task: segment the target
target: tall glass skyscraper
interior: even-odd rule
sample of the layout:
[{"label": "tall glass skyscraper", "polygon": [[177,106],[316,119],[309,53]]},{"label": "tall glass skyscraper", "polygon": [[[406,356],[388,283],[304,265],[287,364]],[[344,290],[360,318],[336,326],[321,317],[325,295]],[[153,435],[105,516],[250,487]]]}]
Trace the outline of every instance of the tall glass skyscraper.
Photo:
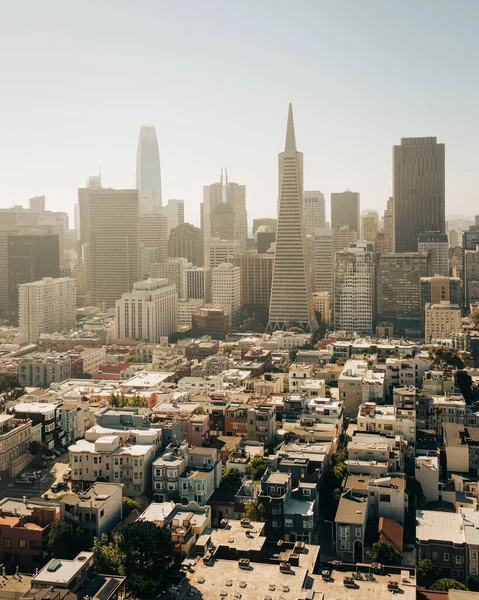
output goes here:
[{"label": "tall glass skyscraper", "polygon": [[137,153],[136,186],[139,191],[140,199],[148,198],[146,204],[148,204],[154,209],[162,206],[161,175],[159,152],[156,131],[154,127],[150,126],[143,126],[140,128]]}]

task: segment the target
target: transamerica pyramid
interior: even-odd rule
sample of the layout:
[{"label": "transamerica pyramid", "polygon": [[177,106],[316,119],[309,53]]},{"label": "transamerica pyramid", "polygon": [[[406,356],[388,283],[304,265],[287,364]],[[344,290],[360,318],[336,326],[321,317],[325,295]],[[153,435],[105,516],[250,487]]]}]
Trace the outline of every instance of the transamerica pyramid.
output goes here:
[{"label": "transamerica pyramid", "polygon": [[276,245],[270,302],[268,331],[288,328],[293,321],[307,331],[317,330],[318,324],[313,311],[311,275],[303,221],[303,153],[297,152],[292,107],[290,103],[288,118],[285,147],[285,151],[279,154],[279,195]]}]

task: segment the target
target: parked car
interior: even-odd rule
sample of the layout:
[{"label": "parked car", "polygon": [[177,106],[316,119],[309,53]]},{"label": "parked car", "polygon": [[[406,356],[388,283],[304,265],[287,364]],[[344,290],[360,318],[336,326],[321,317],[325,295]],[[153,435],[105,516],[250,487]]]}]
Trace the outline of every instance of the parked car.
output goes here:
[{"label": "parked car", "polygon": [[61,456],[61,451],[57,449],[51,449],[50,452],[54,454],[54,455],[58,457]]},{"label": "parked car", "polygon": [[54,461],[56,459],[56,455],[47,454],[42,458],[47,461]]},{"label": "parked car", "polygon": [[71,468],[67,468],[63,474],[62,476],[63,480],[63,481],[67,481],[71,479]]},{"label": "parked car", "polygon": [[18,480],[17,479],[15,483],[19,485],[33,485],[34,481],[31,479],[26,478],[22,478]]},{"label": "parked car", "polygon": [[53,493],[57,493],[64,489],[66,489],[67,485],[63,482],[56,482],[50,488]]}]

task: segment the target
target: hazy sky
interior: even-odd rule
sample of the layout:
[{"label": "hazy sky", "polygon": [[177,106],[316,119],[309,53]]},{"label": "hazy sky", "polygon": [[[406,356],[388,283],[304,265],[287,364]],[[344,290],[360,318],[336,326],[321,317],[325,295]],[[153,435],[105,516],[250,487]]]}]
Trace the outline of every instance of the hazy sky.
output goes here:
[{"label": "hazy sky", "polygon": [[101,168],[105,187],[134,187],[137,133],[141,124],[157,126],[163,177],[163,198],[185,198],[187,220],[198,223],[203,185],[219,180],[221,165],[227,165],[230,180],[246,184],[249,218],[275,215],[277,191],[277,154],[284,144],[288,102],[293,102],[298,147],[305,155],[305,189],[320,189],[327,195],[348,188],[361,192],[361,207],[383,211],[391,189],[391,147],[404,136],[435,136],[446,145],[447,213],[478,213],[479,67],[479,0],[178,0],[71,0],[0,0],[0,207],[24,202],[30,196],[46,194],[49,208],[71,212],[78,187]]}]

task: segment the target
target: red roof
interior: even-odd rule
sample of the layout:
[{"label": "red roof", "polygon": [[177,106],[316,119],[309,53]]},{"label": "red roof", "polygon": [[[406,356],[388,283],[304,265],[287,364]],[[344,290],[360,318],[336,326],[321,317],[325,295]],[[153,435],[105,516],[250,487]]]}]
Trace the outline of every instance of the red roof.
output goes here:
[{"label": "red roof", "polygon": [[403,526],[398,522],[394,520],[387,518],[381,517],[379,520],[379,526],[378,528],[380,536],[381,541],[389,542],[398,552],[402,552],[403,546]]}]

